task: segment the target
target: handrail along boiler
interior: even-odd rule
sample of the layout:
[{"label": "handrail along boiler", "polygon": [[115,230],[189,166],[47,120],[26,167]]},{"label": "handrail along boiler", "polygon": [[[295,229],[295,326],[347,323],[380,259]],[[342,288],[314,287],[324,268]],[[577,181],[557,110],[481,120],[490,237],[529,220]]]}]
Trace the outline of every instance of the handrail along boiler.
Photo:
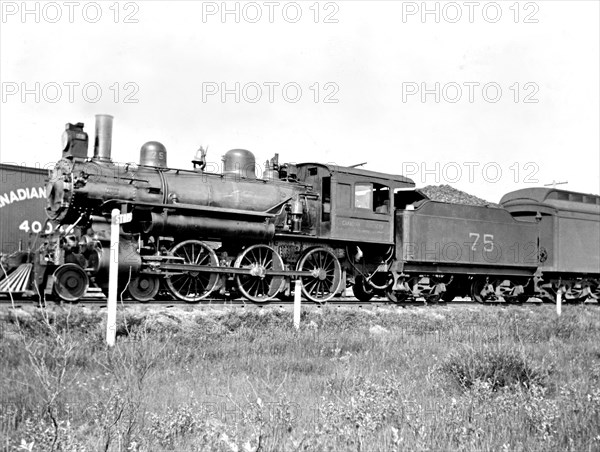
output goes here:
[{"label": "handrail along boiler", "polygon": [[[289,294],[291,280],[301,278],[304,297],[316,302],[326,302],[352,284],[357,299],[365,301],[378,294],[397,302],[421,296],[430,301],[468,294],[480,302],[494,297],[517,301],[538,291],[540,235],[537,221],[515,218],[508,210],[441,203],[428,200],[407,177],[319,163],[279,164],[277,153],[259,177],[253,153],[242,149],[229,150],[224,156],[221,173],[207,172],[206,152],[201,148],[190,170],[168,168],[166,148],[154,140],[142,145],[139,164],[113,162],[111,152],[113,117],[97,114],[92,158],[88,156],[88,136],[82,123],[68,124],[64,133],[62,157],[53,170],[48,186],[48,218],[62,226],[60,234],[49,237],[42,257],[46,270],[41,286],[64,300],[75,301],[83,296],[92,277],[100,287],[108,286],[109,224],[112,208],[132,215],[132,222],[122,225],[119,259],[120,280],[134,299],[144,302],[153,299],[162,287],[181,300],[196,303],[212,294],[234,292],[256,303],[265,303],[279,295]],[[597,276],[588,285],[597,293]],[[509,256],[508,249],[516,244],[519,250]]]}]

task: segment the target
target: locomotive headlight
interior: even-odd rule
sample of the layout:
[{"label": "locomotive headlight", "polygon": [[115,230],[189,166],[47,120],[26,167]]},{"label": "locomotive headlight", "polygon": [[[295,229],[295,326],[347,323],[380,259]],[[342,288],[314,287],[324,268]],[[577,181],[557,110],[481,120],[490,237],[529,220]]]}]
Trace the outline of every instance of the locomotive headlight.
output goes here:
[{"label": "locomotive headlight", "polygon": [[84,159],[87,157],[88,135],[83,131],[84,124],[80,123],[74,124],[68,123],[62,135],[62,148],[63,158],[75,158]]}]

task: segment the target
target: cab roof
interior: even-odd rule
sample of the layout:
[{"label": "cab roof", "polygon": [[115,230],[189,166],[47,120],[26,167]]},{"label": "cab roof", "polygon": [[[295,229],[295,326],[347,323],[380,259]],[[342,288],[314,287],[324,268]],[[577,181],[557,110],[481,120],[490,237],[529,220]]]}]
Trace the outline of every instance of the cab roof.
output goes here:
[{"label": "cab roof", "polygon": [[411,179],[401,175],[396,175],[351,167],[347,167],[330,164],[316,163],[310,162],[306,162],[297,165],[298,168],[313,166],[317,166],[325,168],[333,175],[336,174],[342,174],[360,177],[367,179],[377,179],[381,181],[394,182],[400,184],[408,184],[414,187],[416,183]]}]

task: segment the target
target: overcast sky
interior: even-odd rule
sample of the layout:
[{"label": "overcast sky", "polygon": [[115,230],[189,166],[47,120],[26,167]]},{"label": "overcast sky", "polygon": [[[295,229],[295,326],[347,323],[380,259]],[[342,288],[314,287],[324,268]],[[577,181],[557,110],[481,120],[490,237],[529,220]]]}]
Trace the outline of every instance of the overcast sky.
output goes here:
[{"label": "overcast sky", "polygon": [[251,149],[260,164],[277,152],[281,162],[318,161],[349,165],[367,162],[366,169],[408,175],[420,186],[444,183],[495,202],[505,193],[520,188],[567,181],[566,189],[600,193],[599,92],[599,1],[479,2],[395,2],[391,1],[287,2],[175,2],[171,1],[107,2],[6,2],[2,2],[0,42],[2,95],[0,117],[0,162],[44,166],[60,158],[60,137],[66,122],[83,122],[92,137],[95,113],[114,114],[113,160],[125,162],[138,161],[141,144],[156,139],[167,146],[169,167],[188,167],[198,145],[209,146],[209,160],[217,163],[229,148]]}]

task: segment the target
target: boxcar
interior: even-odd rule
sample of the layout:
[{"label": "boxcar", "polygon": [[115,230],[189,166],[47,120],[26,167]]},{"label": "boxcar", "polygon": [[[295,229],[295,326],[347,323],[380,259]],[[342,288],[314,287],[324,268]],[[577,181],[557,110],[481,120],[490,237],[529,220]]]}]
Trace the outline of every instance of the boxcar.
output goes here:
[{"label": "boxcar", "polygon": [[52,232],[52,224],[46,221],[45,207],[46,203],[46,183],[48,171],[43,169],[7,164],[0,164],[0,253],[9,254],[19,250],[26,250],[39,232]]}]

